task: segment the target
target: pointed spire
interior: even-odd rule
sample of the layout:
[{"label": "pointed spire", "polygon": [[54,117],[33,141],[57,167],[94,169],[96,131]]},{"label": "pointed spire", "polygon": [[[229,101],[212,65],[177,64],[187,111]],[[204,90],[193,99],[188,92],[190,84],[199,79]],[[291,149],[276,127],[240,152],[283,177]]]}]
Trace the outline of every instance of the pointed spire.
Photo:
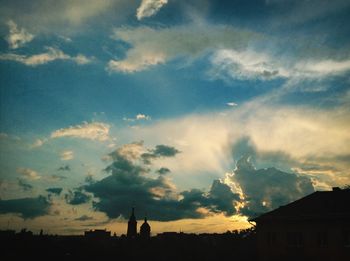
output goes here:
[{"label": "pointed spire", "polygon": [[135,215],[135,210],[133,206],[132,209],[130,217],[128,222],[127,237],[130,238],[135,238],[137,235],[137,223]]}]

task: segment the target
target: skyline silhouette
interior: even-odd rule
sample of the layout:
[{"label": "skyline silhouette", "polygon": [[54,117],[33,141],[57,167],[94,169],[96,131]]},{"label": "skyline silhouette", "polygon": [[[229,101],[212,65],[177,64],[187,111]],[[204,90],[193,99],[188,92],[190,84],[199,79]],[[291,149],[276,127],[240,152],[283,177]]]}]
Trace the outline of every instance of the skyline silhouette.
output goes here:
[{"label": "skyline silhouette", "polygon": [[[269,227],[258,217],[266,217],[271,213],[281,213],[301,200],[320,197],[328,205],[334,188],[347,191],[350,184],[350,0],[345,0],[220,0],[97,0],[74,0],[64,1],[42,0],[1,0],[0,11],[0,230],[9,240],[9,249],[22,254],[28,251],[34,256],[35,242],[47,247],[47,257],[56,248],[77,257],[82,246],[89,248],[97,240],[106,241],[106,257],[121,250],[123,256],[140,254],[130,250],[135,243],[137,251],[155,254],[155,248],[198,259],[244,259],[244,253],[256,255],[263,253],[277,259],[289,249],[299,254],[306,247],[315,249],[325,257],[333,252],[347,236],[346,223],[343,230],[335,225],[343,221],[328,218],[335,213],[319,213],[314,223],[305,225],[294,212],[290,217],[294,226],[288,226],[283,218],[278,217],[278,227]],[[264,244],[260,249],[259,221],[253,222],[257,217],[262,225]],[[103,243],[90,249],[93,256],[104,249]],[[331,206],[345,205],[342,199],[338,198]],[[337,232],[321,231],[316,223]],[[180,247],[178,251],[170,244],[174,239]],[[230,244],[239,257],[229,253]],[[299,229],[297,225],[310,227],[315,230]],[[280,252],[271,251],[275,243]],[[19,240],[21,246],[10,246]]]},{"label": "skyline silhouette", "polygon": [[200,234],[177,232],[164,232],[151,236],[151,227],[148,223],[146,216],[138,232],[135,210],[132,206],[130,217],[126,226],[126,234],[118,236],[105,229],[97,229],[85,231],[84,235],[76,236],[69,235],[63,236],[45,234],[42,229],[38,235],[23,228],[18,234],[11,230],[0,230],[0,241],[5,247],[1,257],[9,258],[32,257],[38,254],[36,247],[46,245],[40,256],[48,257],[51,251],[55,252],[56,257],[99,257],[109,258],[117,256],[122,259],[137,260],[141,258],[152,258],[156,260],[164,260],[165,256],[168,260],[212,260],[216,258],[225,259],[239,258],[241,260],[322,260],[347,260],[350,256],[349,248],[350,244],[350,191],[349,187],[342,189],[335,186],[332,191],[315,192],[307,196],[251,219],[252,228],[238,231],[228,231],[224,233]]}]

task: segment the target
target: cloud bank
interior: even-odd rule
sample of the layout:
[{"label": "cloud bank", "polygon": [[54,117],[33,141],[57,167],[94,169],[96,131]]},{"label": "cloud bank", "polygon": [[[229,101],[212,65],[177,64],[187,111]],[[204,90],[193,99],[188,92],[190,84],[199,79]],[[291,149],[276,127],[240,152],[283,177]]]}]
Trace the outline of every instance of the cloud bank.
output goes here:
[{"label": "cloud bank", "polygon": [[253,165],[249,160],[249,157],[245,156],[238,161],[236,168],[232,174],[227,176],[228,180],[234,183],[235,187],[239,187],[243,193],[243,197],[241,213],[248,216],[257,216],[261,214],[287,204],[314,192],[314,188],[311,179],[308,177],[284,172],[272,167],[264,169],[255,169]]},{"label": "cloud bank", "polygon": [[22,217],[25,219],[30,219],[45,215],[49,213],[50,205],[51,205],[49,201],[44,197],[42,196],[38,196],[40,197],[32,198],[25,198],[5,200],[0,200],[0,214],[11,213],[18,213]]},{"label": "cloud bank", "polygon": [[[146,213],[150,220],[165,221],[170,221],[188,218],[202,218],[223,212],[227,217],[236,214],[251,216],[257,213],[261,213],[262,209],[266,211],[280,205],[288,203],[313,191],[313,186],[309,178],[283,172],[273,168],[257,170],[244,158],[238,161],[236,170],[231,174],[227,174],[225,180],[215,179],[208,190],[194,188],[179,192],[169,176],[170,170],[164,167],[159,170],[153,168],[152,161],[144,161],[145,149],[142,143],[133,143],[122,146],[110,154],[113,163],[105,169],[111,175],[97,182],[84,186],[85,190],[93,194],[98,199],[93,203],[96,210],[106,213],[108,217],[115,218],[122,216],[127,219],[131,206],[135,205],[140,213]],[[175,148],[164,145],[158,145],[153,149],[148,149],[154,156],[165,157],[175,157],[177,153]],[[255,193],[258,188],[259,193]]]},{"label": "cloud bank", "polygon": [[148,219],[163,221],[177,220],[184,218],[200,218],[206,216],[208,212],[215,213],[220,211],[224,211],[224,213],[231,214],[235,212],[233,200],[238,199],[238,195],[234,194],[227,185],[218,180],[214,181],[209,192],[194,189],[178,193],[175,186],[169,177],[163,174],[170,172],[167,168],[162,168],[162,171],[152,171],[151,160],[160,157],[175,157],[178,152],[175,148],[164,145],[158,145],[153,149],[149,149],[147,155],[152,155],[150,158],[147,156],[148,161],[144,162],[145,153],[142,153],[143,143],[135,143],[131,144],[126,144],[110,154],[114,162],[105,169],[111,175],[97,182],[85,186],[85,190],[94,194],[99,199],[94,204],[95,208],[100,211],[104,212],[111,218],[115,218],[121,216],[128,217],[131,205],[136,205],[139,213],[147,213]]}]

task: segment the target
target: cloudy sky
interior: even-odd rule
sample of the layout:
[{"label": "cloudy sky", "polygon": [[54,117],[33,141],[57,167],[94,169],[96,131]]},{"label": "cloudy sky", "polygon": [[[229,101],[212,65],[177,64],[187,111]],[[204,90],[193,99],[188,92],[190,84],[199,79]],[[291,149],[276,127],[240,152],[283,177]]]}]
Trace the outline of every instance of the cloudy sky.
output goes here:
[{"label": "cloudy sky", "polygon": [[25,227],[37,233],[41,228],[48,233],[77,234],[92,228],[108,228],[119,235],[126,232],[126,223],[131,207],[135,206],[138,220],[148,215],[154,234],[161,231],[220,232],[249,226],[247,219],[288,203],[312,192],[350,184],[350,4],[348,0],[256,0],[252,1],[176,0],[32,0],[0,0],[0,229]]}]

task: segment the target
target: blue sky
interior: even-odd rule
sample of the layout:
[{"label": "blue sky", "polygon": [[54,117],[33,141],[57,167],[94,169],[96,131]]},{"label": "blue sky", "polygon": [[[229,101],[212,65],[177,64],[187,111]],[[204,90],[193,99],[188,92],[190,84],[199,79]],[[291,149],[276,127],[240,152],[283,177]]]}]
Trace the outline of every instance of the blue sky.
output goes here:
[{"label": "blue sky", "polygon": [[[193,232],[216,232],[249,226],[246,219],[292,201],[313,191],[350,184],[349,162],[350,148],[349,122],[350,74],[349,2],[344,0],[330,1],[267,0],[263,1],[157,0],[128,1],[124,0],[24,1],[2,1],[0,11],[0,143],[1,190],[0,211],[0,226],[5,229],[10,219],[13,228],[29,227],[34,230],[41,228],[59,233],[80,233],[88,227],[106,227],[120,234],[125,232],[125,220],[132,205],[139,209],[139,220],[147,212],[153,222],[155,232],[180,229]],[[222,225],[208,228],[215,221]],[[33,208],[25,208],[29,199]]]}]

